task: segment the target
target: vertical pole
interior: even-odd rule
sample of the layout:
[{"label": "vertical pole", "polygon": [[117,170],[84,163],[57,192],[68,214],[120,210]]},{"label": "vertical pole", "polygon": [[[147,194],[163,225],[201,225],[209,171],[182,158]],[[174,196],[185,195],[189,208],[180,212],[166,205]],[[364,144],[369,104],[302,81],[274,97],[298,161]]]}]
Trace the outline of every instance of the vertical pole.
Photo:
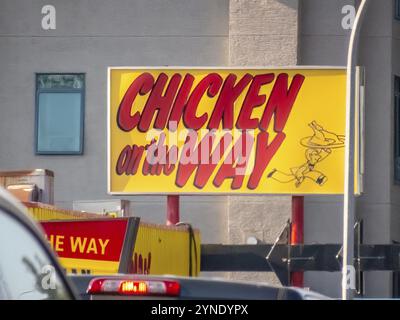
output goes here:
[{"label": "vertical pole", "polygon": [[[304,240],[304,196],[292,196],[292,210],[291,225],[290,244],[303,244]],[[296,272],[291,272],[290,277],[290,281],[292,286],[299,287],[304,287],[304,274],[301,270]]]},{"label": "vertical pole", "polygon": [[354,266],[354,235],[355,209],[354,186],[354,151],[355,145],[354,141],[355,121],[355,73],[356,61],[358,50],[358,44],[361,22],[368,4],[368,0],[362,0],[358,9],[352,29],[349,42],[347,61],[346,105],[346,131],[345,135],[346,139],[345,147],[344,180],[343,222],[343,251],[342,274],[342,281],[341,286],[343,300],[352,299],[353,295],[352,288],[348,287],[347,281],[348,268]]},{"label": "vertical pole", "polygon": [[168,195],[167,198],[167,219],[166,224],[169,225],[174,225],[180,221],[179,204],[179,195]]}]

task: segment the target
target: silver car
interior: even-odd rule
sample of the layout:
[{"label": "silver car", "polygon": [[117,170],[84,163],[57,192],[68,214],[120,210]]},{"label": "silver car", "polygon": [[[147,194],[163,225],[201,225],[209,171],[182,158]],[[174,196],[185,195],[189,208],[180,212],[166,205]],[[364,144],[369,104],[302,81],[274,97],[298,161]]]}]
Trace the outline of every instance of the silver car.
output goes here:
[{"label": "silver car", "polygon": [[25,208],[5,190],[0,187],[0,300],[48,300],[75,299],[77,296],[72,287],[66,278],[56,258],[44,236],[44,234],[33,220],[29,216]]}]

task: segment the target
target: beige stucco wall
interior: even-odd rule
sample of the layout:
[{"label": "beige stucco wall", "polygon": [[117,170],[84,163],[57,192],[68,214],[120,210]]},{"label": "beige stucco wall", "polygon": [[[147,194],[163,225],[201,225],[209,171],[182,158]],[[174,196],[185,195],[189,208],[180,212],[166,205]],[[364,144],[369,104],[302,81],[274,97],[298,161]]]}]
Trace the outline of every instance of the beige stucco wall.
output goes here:
[{"label": "beige stucco wall", "polygon": [[[231,66],[272,66],[297,65],[298,31],[298,0],[263,0],[259,1],[239,0],[231,0],[229,11],[229,62]],[[278,196],[229,196],[228,201],[228,242],[232,244],[244,244],[249,236],[254,236],[263,241],[269,243],[274,241],[290,216],[291,210],[291,197]],[[246,280],[267,281],[275,284],[279,283],[274,273],[231,273],[230,278]]]}]

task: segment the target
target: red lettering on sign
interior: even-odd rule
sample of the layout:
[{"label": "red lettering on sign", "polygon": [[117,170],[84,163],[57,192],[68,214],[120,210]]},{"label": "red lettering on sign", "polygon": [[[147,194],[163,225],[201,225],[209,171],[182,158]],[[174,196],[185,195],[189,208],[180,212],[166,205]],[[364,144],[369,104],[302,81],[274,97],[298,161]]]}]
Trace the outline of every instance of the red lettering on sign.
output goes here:
[{"label": "red lettering on sign", "polygon": [[142,172],[145,175],[161,175],[162,172],[165,175],[169,175],[174,170],[177,160],[177,156],[178,150],[177,146],[171,146],[168,150],[168,146],[164,144],[166,138],[165,133],[160,133],[158,144],[154,139],[147,147],[147,154],[144,161]]},{"label": "red lettering on sign", "polygon": [[[251,118],[252,110],[265,104],[266,94],[259,94],[261,87],[273,82],[275,75],[271,73],[257,75],[253,77],[249,74],[244,75],[235,86],[236,75],[230,73],[224,81],[218,73],[211,73],[202,78],[192,91],[194,76],[190,74],[186,74],[182,83],[180,74],[174,74],[168,82],[168,76],[162,72],[155,83],[153,77],[148,73],[143,73],[134,80],[128,89],[118,108],[117,122],[119,127],[125,131],[132,131],[137,125],[139,131],[146,132],[150,127],[153,121],[154,114],[157,112],[152,128],[163,129],[167,126],[170,130],[175,131],[178,123],[182,117],[185,127],[197,131],[205,125],[209,117],[207,111],[198,117],[197,112],[201,99],[206,95],[211,99],[220,93],[216,101],[207,126],[208,129],[217,129],[222,121],[222,129],[233,129],[234,103],[248,85],[250,85],[236,121],[236,128],[243,130],[254,129],[258,127],[262,130],[267,130],[273,114],[275,115],[274,130],[278,132],[282,132],[297,96],[304,81],[304,76],[297,73],[294,77],[288,89],[288,73],[278,74],[261,119]],[[138,110],[132,115],[133,104],[137,95],[145,95],[151,92],[146,102],[142,114]],[[172,129],[170,123],[174,124]]]},{"label": "red lettering on sign", "polygon": [[[111,220],[73,221],[62,221],[40,222],[48,238],[59,257],[64,258],[87,259],[110,261],[119,261],[123,246],[127,225],[127,219],[109,219]],[[62,243],[53,240],[51,239],[62,239]]]},{"label": "red lettering on sign", "polygon": [[233,129],[234,115],[234,104],[243,91],[252,80],[254,78],[249,74],[247,74],[241,78],[239,82],[235,85],[236,78],[237,78],[235,74],[229,74],[224,83],[217,101],[215,106],[212,112],[208,125],[208,129],[218,129],[220,122],[222,122],[222,129]]},{"label": "red lettering on sign", "polygon": [[234,146],[219,169],[214,179],[213,183],[216,187],[220,187],[225,180],[226,179],[232,179],[231,188],[232,190],[241,188],[245,176],[246,170],[250,157],[253,144],[253,138],[251,135],[244,131],[241,136],[237,141]]},{"label": "red lettering on sign", "polygon": [[144,152],[145,148],[144,146],[131,145],[127,145],[121,152],[118,158],[116,168],[116,173],[119,175],[125,174],[128,175],[135,175],[138,169],[142,156]]},{"label": "red lettering on sign", "polygon": [[[129,145],[125,146],[118,157],[115,169],[118,175],[136,175],[142,162],[142,175],[169,175],[176,169],[175,183],[180,189],[184,187],[194,172],[193,185],[201,189],[208,183],[213,173],[217,170],[212,184],[218,189],[227,179],[231,179],[231,190],[242,188],[245,177],[249,176],[247,184],[248,190],[257,188],[266,169],[285,139],[284,130],[305,78],[302,74],[295,74],[289,84],[289,75],[285,73],[244,74],[239,80],[232,72],[223,79],[218,73],[207,73],[195,84],[195,77],[189,73],[184,74],[176,73],[170,77],[161,71],[155,82],[151,74],[144,72],[133,81],[127,90],[118,108],[117,121],[119,127],[126,132],[136,128],[141,132],[146,132],[151,128],[162,130],[166,128],[171,132],[176,131],[181,120],[186,128],[190,129],[184,145],[180,151],[177,145],[167,144],[165,132],[160,133],[158,143],[154,140],[146,146]],[[230,130],[234,128],[240,129],[241,137],[232,147],[232,132],[225,133],[215,148],[216,130]],[[135,100],[138,95],[148,95],[142,111],[135,104]],[[254,165],[249,175],[245,174],[253,147],[255,149]],[[209,133],[198,142],[198,131],[202,128],[207,128]],[[203,100],[215,105],[207,110],[198,108]],[[263,107],[260,117],[253,116],[253,110]],[[261,132],[254,137],[250,131],[258,128]],[[267,85],[271,86],[269,96],[265,95]],[[242,153],[245,145],[247,151]],[[243,103],[240,97],[244,95]]]},{"label": "red lettering on sign", "polygon": [[157,115],[153,127],[156,129],[161,129],[165,128],[168,117],[172,103],[174,99],[180,83],[181,79],[181,74],[174,74],[171,78],[168,85],[164,95],[163,94],[166,84],[168,80],[168,76],[164,73],[161,73],[158,78],[145,105],[138,128],[142,132],[146,132],[149,128],[152,121],[154,113],[157,111]]},{"label": "red lettering on sign", "polygon": [[148,73],[143,73],[134,80],[126,92],[122,100],[118,109],[117,119],[117,123],[120,129],[124,131],[130,131],[136,127],[139,122],[140,118],[140,112],[137,111],[133,116],[131,114],[134,101],[137,95],[144,95],[148,93],[152,88],[154,83],[154,79],[152,75]]},{"label": "red lettering on sign", "polygon": [[208,118],[208,114],[206,112],[199,117],[195,114],[200,101],[205,93],[207,92],[208,97],[211,98],[215,96],[218,93],[223,81],[220,75],[215,73],[211,73],[202,79],[193,91],[187,103],[186,110],[183,118],[185,126],[190,129],[197,130],[204,126]]},{"label": "red lettering on sign", "polygon": [[249,189],[253,189],[257,188],[263,174],[269,163],[285,139],[285,135],[282,131],[278,133],[270,144],[268,142],[269,138],[269,134],[266,132],[260,132],[257,136],[256,152],[255,157],[255,162],[253,170],[251,174],[247,185]]},{"label": "red lettering on sign", "polygon": [[186,74],[184,78],[183,82],[179,90],[173,105],[168,124],[168,129],[172,131],[176,130],[186,106],[189,96],[194,80],[194,76],[190,74]]},{"label": "red lettering on sign", "polygon": [[289,89],[288,88],[288,74],[279,74],[273,88],[268,101],[263,115],[260,124],[260,130],[267,130],[272,116],[274,113],[274,132],[282,132],[285,126],[290,113],[297,96],[304,81],[305,77],[302,75],[296,74],[293,79]]},{"label": "red lettering on sign", "polygon": [[[200,142],[196,148],[195,146],[197,135],[196,133],[187,138],[186,142],[182,150],[182,154],[186,153],[187,161],[180,161],[178,166],[175,185],[182,187],[185,185],[195,169],[197,169],[194,181],[195,186],[200,189],[204,187],[220,160],[223,156],[227,147],[232,142],[232,136],[230,133],[226,133],[220,140],[213,153],[212,148],[215,138],[215,131],[210,131]],[[192,143],[188,143],[190,139],[192,139]],[[200,161],[205,158],[206,157],[205,161]]]},{"label": "red lettering on sign", "polygon": [[262,105],[263,105],[266,100],[266,95],[259,95],[260,87],[271,82],[272,82],[274,78],[274,74],[263,74],[255,76],[251,84],[244,101],[240,112],[237,121],[236,127],[239,129],[253,129],[257,128],[259,119],[257,118],[252,119],[251,116],[253,109]]}]

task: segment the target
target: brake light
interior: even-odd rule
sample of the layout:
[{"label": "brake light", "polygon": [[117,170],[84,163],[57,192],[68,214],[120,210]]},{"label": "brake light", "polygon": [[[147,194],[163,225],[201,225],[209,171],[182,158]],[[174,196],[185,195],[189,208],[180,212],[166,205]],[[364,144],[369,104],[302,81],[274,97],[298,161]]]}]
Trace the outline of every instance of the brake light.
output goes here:
[{"label": "brake light", "polygon": [[148,292],[147,285],[145,282],[125,281],[123,281],[120,288],[120,292],[123,293],[127,294],[134,293],[139,293],[145,294]]},{"label": "brake light", "polygon": [[180,292],[180,285],[178,281],[155,280],[146,280],[124,279],[112,279],[96,278],[91,281],[86,292],[89,294],[113,294],[147,296],[179,296]]}]

